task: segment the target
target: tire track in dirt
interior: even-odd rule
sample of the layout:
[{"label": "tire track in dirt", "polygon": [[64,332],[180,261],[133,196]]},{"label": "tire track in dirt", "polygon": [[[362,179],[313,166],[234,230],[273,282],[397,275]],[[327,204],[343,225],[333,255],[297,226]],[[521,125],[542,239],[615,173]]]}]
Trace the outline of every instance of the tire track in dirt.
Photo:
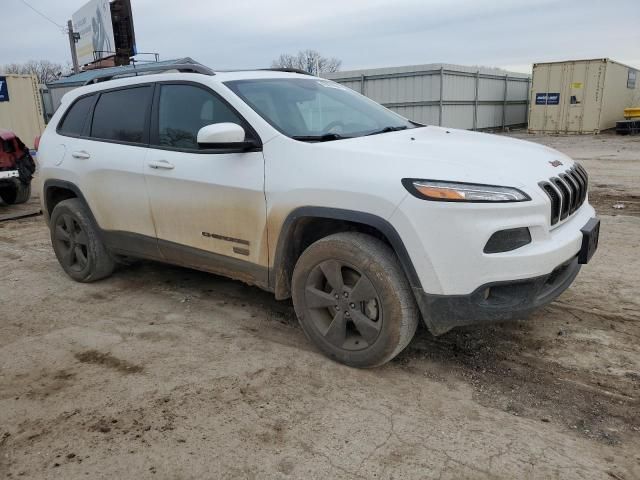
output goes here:
[{"label": "tire track in dirt", "polygon": [[443,370],[472,387],[475,400],[482,405],[496,408],[516,415],[558,424],[585,437],[610,445],[640,441],[640,382],[633,376],[604,375],[567,367],[546,358],[540,353],[547,344],[543,339],[531,338],[530,328],[525,321],[515,325],[509,324],[453,331],[440,337],[432,337],[425,331],[399,360],[412,370],[434,373],[437,378]]}]

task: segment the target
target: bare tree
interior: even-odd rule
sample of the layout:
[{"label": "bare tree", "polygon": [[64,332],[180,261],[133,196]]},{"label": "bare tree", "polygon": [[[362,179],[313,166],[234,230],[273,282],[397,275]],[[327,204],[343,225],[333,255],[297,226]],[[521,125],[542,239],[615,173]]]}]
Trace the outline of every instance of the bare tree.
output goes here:
[{"label": "bare tree", "polygon": [[39,84],[44,84],[58,79],[64,74],[69,72],[69,66],[64,66],[58,63],[54,63],[47,60],[31,60],[23,64],[16,63],[8,64],[0,67],[0,71],[8,74],[35,75],[37,78]]},{"label": "bare tree", "polygon": [[314,75],[339,71],[342,63],[340,59],[325,57],[315,50],[305,50],[299,52],[295,55],[287,54],[280,55],[277,59],[272,62],[272,68],[293,68],[302,70]]}]

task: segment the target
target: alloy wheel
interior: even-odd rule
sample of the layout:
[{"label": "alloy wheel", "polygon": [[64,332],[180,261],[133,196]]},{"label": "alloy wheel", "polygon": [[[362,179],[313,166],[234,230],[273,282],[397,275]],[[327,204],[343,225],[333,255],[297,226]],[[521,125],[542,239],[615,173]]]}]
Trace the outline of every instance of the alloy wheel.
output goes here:
[{"label": "alloy wheel", "polygon": [[55,235],[56,247],[60,254],[60,260],[63,265],[70,270],[79,272],[85,269],[88,263],[88,236],[78,221],[71,214],[63,214],[57,219],[55,227]]},{"label": "alloy wheel", "polygon": [[383,322],[382,304],[371,280],[354,266],[331,258],[320,263],[313,268],[307,278],[305,288],[305,302],[309,317],[315,327],[327,341],[336,347],[347,350],[362,350],[374,344],[380,333]]}]

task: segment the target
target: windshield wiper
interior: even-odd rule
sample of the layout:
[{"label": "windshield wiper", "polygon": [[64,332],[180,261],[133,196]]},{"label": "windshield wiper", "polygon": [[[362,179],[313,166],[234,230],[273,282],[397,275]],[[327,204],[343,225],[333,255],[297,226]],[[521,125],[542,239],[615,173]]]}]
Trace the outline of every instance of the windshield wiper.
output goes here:
[{"label": "windshield wiper", "polygon": [[320,135],[298,136],[292,136],[293,139],[301,141],[310,142],[321,142],[337,140],[349,138],[352,137],[346,137],[336,133],[327,133]]},{"label": "windshield wiper", "polygon": [[367,136],[380,134],[385,133],[398,131],[407,129],[409,127],[405,126],[398,126],[394,127],[392,126],[388,126],[378,130],[374,131],[367,134],[365,135]]}]

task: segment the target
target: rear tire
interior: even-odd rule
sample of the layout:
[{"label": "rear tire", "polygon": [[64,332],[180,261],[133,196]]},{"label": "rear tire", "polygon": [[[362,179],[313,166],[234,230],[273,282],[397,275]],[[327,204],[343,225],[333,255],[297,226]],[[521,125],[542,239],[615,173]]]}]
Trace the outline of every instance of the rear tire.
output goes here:
[{"label": "rear tire", "polygon": [[353,232],[347,232],[328,236],[314,243],[305,250],[297,261],[292,278],[292,293],[294,308],[305,334],[324,354],[337,361],[353,367],[374,367],[386,363],[402,351],[412,339],[418,324],[418,309],[410,286],[394,252],[387,244],[369,235]]},{"label": "rear tire", "polygon": [[31,193],[31,183],[25,184],[18,180],[14,179],[11,183],[0,185],[0,198],[7,204],[11,205],[24,203],[29,200]]},{"label": "rear tire", "polygon": [[67,274],[73,279],[79,282],[93,282],[109,276],[114,270],[115,262],[103,243],[86,207],[80,200],[75,198],[62,201],[56,205],[51,215],[50,224],[51,241],[56,257]]}]

